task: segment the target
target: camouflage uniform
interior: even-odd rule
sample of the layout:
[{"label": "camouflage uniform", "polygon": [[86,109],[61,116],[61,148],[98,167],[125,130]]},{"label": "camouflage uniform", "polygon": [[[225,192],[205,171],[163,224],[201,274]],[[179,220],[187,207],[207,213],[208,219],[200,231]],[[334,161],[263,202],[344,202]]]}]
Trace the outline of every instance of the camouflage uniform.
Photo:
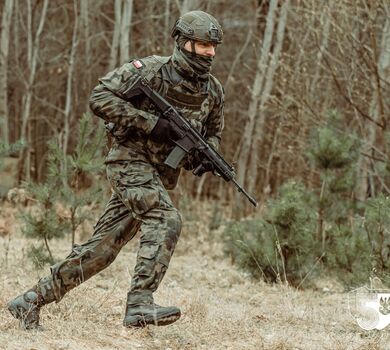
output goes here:
[{"label": "camouflage uniform", "polygon": [[149,137],[159,118],[159,112],[147,97],[141,96],[129,98],[134,79],[140,75],[145,78],[153,89],[161,94],[200,130],[214,147],[218,148],[223,126],[223,89],[217,79],[207,72],[199,75],[188,62],[188,56],[183,55],[183,49],[177,44],[171,57],[152,56],[127,63],[100,79],[100,84],[91,92],[90,107],[95,114],[115,126],[112,131],[114,137],[113,144],[106,159],[107,173],[113,192],[103,214],[95,226],[93,236],[84,244],[76,245],[70,255],[64,260],[52,267],[50,275],[41,279],[33,289],[38,293],[42,305],[54,301],[58,301],[70,290],[111,264],[123,246],[141,229],[140,243],[136,264],[128,296],[128,305],[153,304],[152,294],[158,287],[167,269],[181,231],[181,216],[173,204],[167,191],[172,189],[176,186],[181,167],[189,165],[187,159],[176,171],[163,164],[173,146],[172,144],[155,142]]}]

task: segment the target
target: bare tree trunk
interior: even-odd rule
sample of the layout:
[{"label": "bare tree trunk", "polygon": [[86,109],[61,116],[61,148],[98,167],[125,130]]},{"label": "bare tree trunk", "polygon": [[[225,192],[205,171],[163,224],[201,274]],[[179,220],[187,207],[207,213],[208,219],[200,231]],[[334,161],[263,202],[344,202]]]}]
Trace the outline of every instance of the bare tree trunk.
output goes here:
[{"label": "bare tree trunk", "polygon": [[120,42],[120,64],[123,64],[129,61],[130,43],[129,37],[130,39],[131,26],[133,7],[133,0],[124,0],[124,4],[123,9],[121,25]]},{"label": "bare tree trunk", "polygon": [[196,201],[198,201],[200,200],[203,189],[207,176],[206,174],[202,176],[201,177],[198,183],[196,191],[196,198],[195,196]]},{"label": "bare tree trunk", "polygon": [[[323,56],[327,49],[328,45],[332,15],[331,17],[328,5],[325,1],[323,7],[318,3],[319,8],[315,8],[315,13],[319,12],[321,13],[320,24],[324,23],[324,29],[321,30],[322,36],[321,44],[317,53],[314,77],[310,83],[310,88],[309,93],[306,99],[312,108],[316,110],[315,106],[319,106],[319,103],[323,102],[320,110],[316,111],[320,115],[327,112],[325,111],[329,109],[329,98],[322,99],[318,99],[318,82],[323,76],[322,62]],[[302,117],[304,118],[302,134],[304,135],[308,133],[308,129],[311,129],[313,124],[310,120],[310,111],[309,115],[306,113],[302,113]],[[295,77],[299,79],[301,65],[305,55],[303,50],[296,61],[295,70]],[[311,162],[307,178],[308,184],[312,184],[316,176],[316,169],[313,162]],[[301,44],[303,48],[306,46],[308,37],[312,34],[312,30],[308,30]],[[315,28],[315,22],[316,16],[312,16],[312,21],[307,24],[308,28]],[[328,96],[332,99],[333,97],[331,93],[324,93],[323,96]],[[296,79],[294,79],[290,82],[293,86],[297,84]],[[329,90],[330,84],[326,84],[324,88]],[[307,110],[307,105],[303,107]]]},{"label": "bare tree trunk", "polygon": [[281,132],[281,124],[279,123],[275,132],[275,134],[272,142],[272,146],[270,151],[268,155],[268,159],[266,168],[265,181],[264,180],[265,187],[271,190],[269,185],[270,185],[271,170],[271,166],[277,149],[277,145],[279,140],[279,136]]},{"label": "bare tree trunk", "polygon": [[[19,0],[14,0],[14,15],[12,23],[12,34],[13,60],[13,65],[16,67],[20,67],[20,51],[21,53],[20,44],[20,21],[17,15],[20,13]],[[12,121],[10,119],[8,124],[9,130],[9,141],[15,140],[19,139],[19,127],[21,119],[21,111],[20,113],[21,104],[17,98],[8,101],[8,107],[13,110],[13,114]]]},{"label": "bare tree trunk", "polygon": [[255,122],[254,134],[252,136],[253,142],[251,146],[249,169],[248,186],[248,192],[253,193],[256,187],[256,183],[258,171],[258,160],[260,141],[264,134],[264,130],[265,118],[264,113],[265,106],[268,101],[269,100],[273,85],[275,72],[279,64],[279,59],[283,44],[289,4],[290,0],[285,0],[282,5],[277,29],[275,46],[270,60],[265,81],[264,86],[260,100],[259,109],[259,116]]},{"label": "bare tree trunk", "polygon": [[170,30],[169,26],[170,24],[169,20],[170,16],[170,4],[171,0],[165,0],[165,4],[164,21],[164,47],[165,49],[168,47],[170,35]]},{"label": "bare tree trunk", "polygon": [[89,17],[89,4],[88,0],[81,0],[80,4],[81,6],[80,10],[80,14],[83,32],[84,36],[85,44],[85,60],[87,72],[86,71],[87,76],[86,83],[87,88],[91,88],[91,70],[90,68],[92,60],[91,59],[91,49],[90,40]]},{"label": "bare tree trunk", "polygon": [[7,144],[9,143],[9,139],[8,122],[9,118],[8,113],[8,88],[7,83],[8,61],[9,49],[10,29],[13,7],[13,0],[6,0],[3,9],[2,19],[1,26],[0,49],[0,139]]},{"label": "bare tree trunk", "polygon": [[110,53],[109,70],[113,70],[117,65],[118,54],[119,48],[119,41],[121,28],[122,10],[122,0],[115,0],[115,22]]},{"label": "bare tree trunk", "polygon": [[[32,23],[31,0],[27,0],[28,16],[28,52],[27,56],[28,58],[29,76],[27,84],[27,90],[25,94],[23,103],[22,122],[21,132],[20,135],[21,139],[28,141],[27,127],[30,117],[33,87],[35,80],[39,50],[40,38],[45,22],[48,4],[48,0],[44,0],[43,6],[37,31],[36,30],[34,41],[32,38]],[[28,181],[29,180],[30,174],[30,153],[25,146],[20,153],[18,162],[19,174],[19,183],[22,179],[25,175]]]},{"label": "bare tree trunk", "polygon": [[245,126],[244,133],[242,137],[240,153],[239,155],[237,169],[237,180],[242,184],[244,184],[248,163],[249,162],[251,146],[253,141],[253,133],[256,123],[256,118],[258,118],[258,107],[268,60],[270,52],[274,29],[275,13],[277,6],[278,0],[271,0],[270,3],[267,17],[264,38],[260,53],[260,58],[258,62],[254,81],[252,86],[251,97],[247,114],[248,114],[248,120]]},{"label": "bare tree trunk", "polygon": [[[373,94],[370,106],[370,114],[376,123],[369,123],[367,126],[367,132],[365,148],[362,153],[364,154],[373,155],[373,151],[374,147],[378,146],[378,139],[383,140],[384,127],[385,127],[383,119],[385,114],[388,114],[389,110],[389,105],[384,102],[383,95],[382,86],[390,81],[390,21],[388,17],[384,24],[379,56],[374,63],[376,67],[376,74],[373,78]],[[372,163],[371,157],[361,156],[360,162],[360,172],[359,176],[361,180],[358,187],[357,195],[360,200],[365,200],[370,186],[374,182],[370,182]],[[382,124],[383,128],[379,127],[378,124]],[[383,153],[387,153],[385,149]],[[373,187],[370,191],[374,191]]]},{"label": "bare tree trunk", "polygon": [[311,83],[310,90],[310,95],[308,96],[313,96],[313,100],[315,99],[313,95],[314,90],[315,91],[317,83],[319,79],[322,65],[321,64],[323,54],[327,48],[328,44],[330,27],[330,21],[331,17],[329,13],[329,10],[327,6],[325,6],[323,11],[321,17],[320,23],[325,22],[324,24],[324,28],[322,32],[322,40],[320,48],[317,53],[316,68],[313,79]]},{"label": "bare tree trunk", "polygon": [[62,148],[65,160],[63,171],[66,175],[67,171],[66,155],[67,157],[70,135],[71,118],[72,98],[72,89],[73,79],[75,64],[75,59],[77,46],[78,26],[78,14],[77,1],[79,0],[74,0],[74,24],[72,38],[72,44],[69,56],[68,70],[67,79],[66,94],[66,98],[64,112],[64,128],[63,133]]}]

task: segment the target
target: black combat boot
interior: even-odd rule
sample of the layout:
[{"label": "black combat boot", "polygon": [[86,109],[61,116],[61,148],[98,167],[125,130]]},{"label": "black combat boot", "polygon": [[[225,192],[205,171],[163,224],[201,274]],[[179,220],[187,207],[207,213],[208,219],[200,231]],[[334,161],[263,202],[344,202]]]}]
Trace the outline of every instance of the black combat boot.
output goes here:
[{"label": "black combat boot", "polygon": [[40,308],[45,304],[43,298],[33,289],[31,289],[24,293],[25,294],[20,295],[8,303],[8,309],[13,316],[20,321],[21,327],[26,330],[34,329],[39,330],[43,330],[39,322],[39,316]]},{"label": "black combat boot", "polygon": [[40,308],[45,305],[55,301],[56,299],[53,288],[52,276],[48,276],[39,280],[37,285],[27,291],[23,294],[18,296],[7,304],[8,309],[13,316],[20,321],[21,327],[26,330],[34,329],[41,330],[43,329],[39,322],[39,316]]},{"label": "black combat boot", "polygon": [[122,324],[126,327],[144,327],[150,324],[151,325],[162,326],[170,324],[178,320],[181,316],[181,312],[179,308],[171,306],[172,307],[163,307],[154,303],[151,295],[144,297],[144,295],[128,293],[126,312],[126,314]]}]

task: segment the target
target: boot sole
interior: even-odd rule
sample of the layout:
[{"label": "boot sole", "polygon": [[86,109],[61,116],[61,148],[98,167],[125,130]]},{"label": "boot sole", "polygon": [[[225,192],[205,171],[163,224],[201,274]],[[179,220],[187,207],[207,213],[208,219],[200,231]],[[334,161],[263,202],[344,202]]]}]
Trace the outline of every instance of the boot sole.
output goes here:
[{"label": "boot sole", "polygon": [[25,318],[26,318],[23,314],[24,309],[22,312],[17,306],[10,304],[9,302],[7,309],[8,307],[8,310],[14,318],[20,321],[20,326],[25,330],[37,330],[41,331],[45,329],[40,325],[33,324],[27,325],[25,322]]},{"label": "boot sole", "polygon": [[11,304],[8,304],[8,310],[14,318],[15,318],[21,321],[23,320],[23,317],[19,309],[15,306]]},{"label": "boot sole", "polygon": [[148,325],[163,326],[171,324],[177,321],[180,317],[180,313],[178,313],[157,318],[152,315],[139,315],[129,316],[124,319],[123,324],[126,327],[145,327]]}]

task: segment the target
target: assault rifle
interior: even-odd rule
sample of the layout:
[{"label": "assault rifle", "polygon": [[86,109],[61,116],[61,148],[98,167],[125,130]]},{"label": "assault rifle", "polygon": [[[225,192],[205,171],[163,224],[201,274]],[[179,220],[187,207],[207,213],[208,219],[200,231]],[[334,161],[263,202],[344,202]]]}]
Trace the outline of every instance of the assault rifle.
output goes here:
[{"label": "assault rifle", "polygon": [[[167,101],[158,93],[149,86],[146,80],[139,76],[133,84],[131,89],[125,96],[129,98],[139,95],[143,92],[156,106],[162,113],[162,117],[166,119],[170,122],[171,127],[175,129],[180,138],[173,143],[177,144],[165,160],[165,164],[176,170],[180,162],[187,154],[192,154],[196,149],[201,159],[206,159],[212,163],[214,167],[214,172],[228,182],[232,182],[241,193],[256,207],[257,203],[255,199],[246,192],[244,188],[240,186],[234,178],[236,174],[233,167],[227,163],[221,155],[209,145],[205,139],[196,128],[195,128]],[[192,171],[197,176],[201,170],[202,164]]]}]

